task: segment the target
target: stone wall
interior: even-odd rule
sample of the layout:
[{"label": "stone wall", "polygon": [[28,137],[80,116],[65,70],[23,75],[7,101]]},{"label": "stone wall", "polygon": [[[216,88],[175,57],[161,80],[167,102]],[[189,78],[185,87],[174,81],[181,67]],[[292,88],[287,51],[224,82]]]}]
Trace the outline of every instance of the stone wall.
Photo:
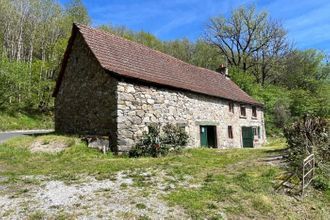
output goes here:
[{"label": "stone wall", "polygon": [[[229,113],[228,101],[199,94],[143,85],[115,79],[101,67],[79,33],[74,41],[73,46],[56,100],[55,115],[55,131],[66,133],[94,135],[110,136],[110,143],[113,150],[126,151],[139,141],[143,132],[148,130],[148,125],[152,123],[159,123],[163,125],[168,123],[185,125],[186,130],[190,136],[189,147],[200,147],[200,125],[216,125],[218,148],[233,147],[242,147],[241,126],[259,126],[261,130],[261,138],[255,137],[255,146],[263,144],[265,140],[264,117],[262,109],[257,109],[257,119],[252,118],[252,107],[247,105],[247,118],[240,117],[240,104],[235,102],[234,113]],[[233,139],[228,138],[228,125],[233,127]]]},{"label": "stone wall", "polygon": [[73,46],[62,81],[59,91],[56,98],[55,117],[55,129],[59,132],[79,134],[87,134],[111,136],[112,145],[116,145],[116,111],[117,103],[116,96],[117,80],[111,77],[99,64],[90,50],[86,45],[80,33],[79,32],[74,41]]},{"label": "stone wall", "polygon": [[[217,140],[218,148],[235,147],[242,147],[242,143],[241,126],[259,126],[261,133],[260,139],[256,136],[254,142],[257,147],[265,142],[264,115],[262,109],[257,108],[257,119],[252,119],[252,106],[247,105],[246,112],[247,118],[240,117],[240,107],[239,103],[235,103],[234,108],[234,113],[229,113],[228,101],[203,95],[187,92],[182,92],[166,89],[162,89],[150,86],[129,83],[122,80],[118,82],[118,89],[117,94],[118,104],[117,115],[118,145],[118,149],[122,151],[126,151],[136,143],[141,137],[143,131],[147,131],[149,123],[159,123],[163,125],[167,123],[179,124],[184,124],[186,130],[190,136],[189,147],[196,147],[200,146],[200,125],[216,125],[217,133]],[[230,124],[233,128],[233,139],[228,139],[228,127]]]}]

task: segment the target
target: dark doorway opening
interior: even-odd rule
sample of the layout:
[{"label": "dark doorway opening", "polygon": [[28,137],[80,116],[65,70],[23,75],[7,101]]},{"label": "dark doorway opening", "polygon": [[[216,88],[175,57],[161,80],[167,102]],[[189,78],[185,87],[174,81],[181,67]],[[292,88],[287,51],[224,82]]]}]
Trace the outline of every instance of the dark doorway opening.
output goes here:
[{"label": "dark doorway opening", "polygon": [[254,142],[253,144],[254,139],[253,128],[251,127],[242,127],[242,135],[243,147],[246,148],[253,148],[254,146]]},{"label": "dark doorway opening", "polygon": [[217,148],[217,139],[216,130],[216,126],[200,126],[200,135],[201,145],[202,147]]}]

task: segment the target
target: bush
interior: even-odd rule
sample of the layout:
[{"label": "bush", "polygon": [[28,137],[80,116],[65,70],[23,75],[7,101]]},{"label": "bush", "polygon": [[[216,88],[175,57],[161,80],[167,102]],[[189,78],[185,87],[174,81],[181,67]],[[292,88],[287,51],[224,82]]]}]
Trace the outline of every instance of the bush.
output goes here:
[{"label": "bush", "polygon": [[316,189],[323,191],[329,190],[330,188],[330,182],[328,178],[322,175],[318,176],[313,180],[313,187]]},{"label": "bush", "polygon": [[317,168],[319,173],[328,173],[327,168],[330,161],[330,155],[329,132],[329,128],[326,120],[319,117],[306,116],[289,126],[285,128],[284,133],[287,139],[288,147],[288,160],[290,167],[293,171],[297,171],[298,176],[301,176],[302,164],[303,159],[310,154],[314,152]]},{"label": "bush", "polygon": [[183,128],[181,128],[172,124],[168,124],[163,127],[163,135],[161,140],[164,145],[168,145],[171,148],[175,148],[186,145],[188,141],[188,135]]},{"label": "bush", "polygon": [[189,136],[185,131],[177,126],[169,124],[165,125],[162,130],[162,133],[159,125],[155,124],[149,126],[149,133],[144,132],[143,136],[139,143],[135,146],[129,151],[129,157],[134,157],[149,156],[156,157],[163,156],[168,154],[171,149],[176,151],[180,149],[187,144]]}]

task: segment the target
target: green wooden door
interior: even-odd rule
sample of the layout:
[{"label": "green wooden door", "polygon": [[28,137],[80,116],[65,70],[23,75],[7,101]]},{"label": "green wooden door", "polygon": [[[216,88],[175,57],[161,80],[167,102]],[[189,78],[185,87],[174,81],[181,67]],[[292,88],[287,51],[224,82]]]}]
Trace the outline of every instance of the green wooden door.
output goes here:
[{"label": "green wooden door", "polygon": [[254,136],[252,127],[242,127],[242,133],[243,147],[246,148],[253,147]]},{"label": "green wooden door", "polygon": [[207,127],[205,126],[201,126],[200,129],[200,134],[201,146],[203,147],[207,147],[208,145],[207,131]]}]

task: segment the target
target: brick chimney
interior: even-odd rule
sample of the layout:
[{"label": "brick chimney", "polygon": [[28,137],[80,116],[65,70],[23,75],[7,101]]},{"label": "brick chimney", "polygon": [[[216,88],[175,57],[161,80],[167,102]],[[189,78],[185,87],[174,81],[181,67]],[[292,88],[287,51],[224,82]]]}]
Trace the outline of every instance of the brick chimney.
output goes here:
[{"label": "brick chimney", "polygon": [[216,71],[223,75],[227,78],[230,78],[228,74],[228,68],[223,64],[221,64],[218,68],[217,70],[216,68]]}]

